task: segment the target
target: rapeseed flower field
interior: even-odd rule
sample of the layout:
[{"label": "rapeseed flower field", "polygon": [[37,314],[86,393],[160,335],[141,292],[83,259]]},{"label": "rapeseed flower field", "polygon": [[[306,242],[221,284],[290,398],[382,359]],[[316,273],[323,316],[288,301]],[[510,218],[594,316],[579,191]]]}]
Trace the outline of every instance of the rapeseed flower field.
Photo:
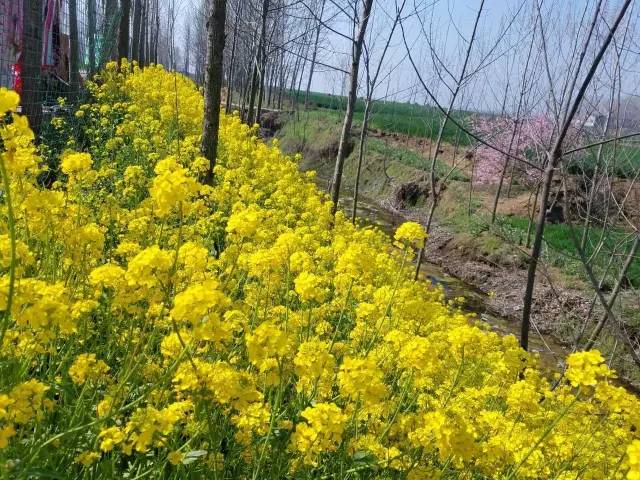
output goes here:
[{"label": "rapeseed flower field", "polygon": [[354,226],[340,212],[334,219],[329,201],[314,185],[312,173],[300,174],[296,161],[256,137],[256,129],[242,124],[237,115],[223,115],[214,186],[200,183],[208,162],[198,154],[204,100],[193,82],[156,65],[142,69],[124,62],[110,65],[88,85],[91,99],[77,110],[74,120],[53,119],[61,150],[52,185],[41,186],[46,167],[25,117],[15,114],[19,99],[12,91],[0,90],[2,190],[0,208],[0,478],[169,479],[455,479],[640,479],[640,404],[635,396],[611,382],[614,376],[598,351],[578,352],[568,357],[566,373],[556,387],[541,372],[536,357],[520,349],[515,337],[498,335],[443,300],[441,292],[413,279],[411,263],[426,236],[414,222],[400,226],[393,240],[374,228]]}]

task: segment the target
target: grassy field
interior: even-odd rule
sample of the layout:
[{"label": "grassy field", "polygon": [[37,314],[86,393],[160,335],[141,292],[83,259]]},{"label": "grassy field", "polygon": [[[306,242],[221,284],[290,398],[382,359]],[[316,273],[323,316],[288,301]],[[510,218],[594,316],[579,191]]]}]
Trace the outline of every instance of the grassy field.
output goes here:
[{"label": "grassy field", "polygon": [[[367,143],[367,150],[368,154],[378,154],[392,160],[395,160],[403,164],[426,172],[430,171],[428,160],[421,155],[411,150],[388,145],[383,141],[379,139],[369,139]],[[449,173],[450,167],[442,162],[437,161],[435,170],[438,177],[442,177]],[[469,181],[468,177],[458,169],[454,168],[448,179],[462,181]]]},{"label": "grassy field", "polygon": [[[634,143],[626,143],[614,146],[610,144],[603,147],[600,170],[604,168],[611,175],[621,178],[634,179],[640,170],[640,144]],[[592,176],[596,168],[597,160],[598,148],[596,147],[585,151],[585,153],[570,160],[569,167],[569,172],[574,174]]]},{"label": "grassy field", "polygon": [[[616,275],[629,251],[633,238],[627,233],[618,229],[604,231],[596,226],[589,229],[586,247],[587,256],[595,258],[593,266],[598,278],[605,272],[610,259],[614,259],[610,269]],[[583,227],[564,224],[546,224],[544,235],[546,247],[545,255],[552,264],[563,269],[567,273],[584,275],[584,268],[578,257],[573,238],[581,239]],[[506,236],[510,240],[523,245],[526,241],[528,218],[513,216],[504,216],[499,218],[498,227],[501,234]],[[637,288],[640,284],[640,256],[630,266],[627,276],[630,283]],[[604,283],[609,286],[616,282],[612,275],[608,275]]]},{"label": "grassy field", "polygon": [[[303,151],[307,168],[317,169],[320,175],[330,176],[333,166],[332,155],[340,130],[347,98],[312,92],[311,101],[318,108],[302,113],[296,121],[287,122],[278,135],[286,152]],[[394,184],[414,180],[419,172],[428,172],[428,160],[418,153],[409,149],[387,144],[383,139],[370,137],[367,142],[366,167],[363,171],[362,188],[371,196],[389,195],[392,177]],[[488,217],[478,212],[469,218],[459,197],[448,201],[451,207],[441,206],[440,222],[449,225],[460,233],[475,232],[482,237],[482,249],[491,254],[490,250],[494,249],[497,256],[503,255],[506,243],[523,246],[526,242],[528,219],[520,216],[500,216],[495,226],[490,229]],[[433,137],[441,115],[435,108],[394,102],[379,102],[374,105],[371,127],[390,133],[401,133],[416,137]],[[630,247],[630,242],[623,230],[604,231],[595,227],[590,230],[587,254],[595,259],[593,267],[599,278],[605,272],[610,258],[615,259],[610,270],[616,274]],[[547,224],[544,237],[546,261],[571,275],[584,277],[584,268],[577,256],[572,237],[571,227],[563,224]],[[608,145],[604,147],[605,167],[614,175],[627,178],[634,176],[640,167],[640,150],[635,144],[625,144],[615,147]],[[576,173],[592,175],[596,160],[596,148],[575,159],[569,168]],[[349,185],[355,173],[357,145],[345,163],[345,179]],[[632,264],[627,276],[634,288],[640,286],[640,258]],[[356,144],[365,103],[358,99],[354,121],[354,140]],[[455,169],[449,179],[466,183],[470,179],[461,171]],[[445,132],[445,142],[455,142],[456,129],[451,125]],[[449,166],[439,162],[435,170],[439,176],[448,172]],[[610,285],[615,282],[614,274],[608,274],[604,283]],[[576,226],[575,234],[579,239],[583,232]],[[458,113],[460,119],[464,122],[464,113]]]},{"label": "grassy field", "polygon": [[[316,169],[321,177],[331,176],[342,120],[342,114],[336,110],[318,109],[300,113],[300,117],[296,120],[286,122],[277,135],[284,150],[289,153],[303,152],[303,169]],[[427,174],[430,170],[430,164],[428,159],[410,149],[386,144],[382,139],[369,137],[366,146],[366,156],[362,179],[365,189],[371,189],[371,194],[379,194],[388,193],[388,188],[391,186],[387,179],[388,175],[398,182],[413,180],[422,173]],[[357,119],[354,123],[353,150],[345,162],[345,175],[348,179],[355,174],[358,152],[358,137],[361,124]],[[436,164],[436,174],[441,177],[449,172],[450,167],[439,160]],[[453,180],[468,181],[464,173],[455,168],[449,178]]]},{"label": "grassy field", "polygon": [[[388,132],[404,134],[416,137],[436,138],[442,117],[442,113],[436,107],[390,101],[379,101],[374,103],[370,119],[370,127]],[[346,107],[347,97],[315,92],[311,92],[310,97],[311,103],[320,109],[338,112],[341,117]],[[443,133],[444,140],[452,144],[457,141],[462,145],[468,145],[470,142],[466,135],[462,134],[456,126],[449,122]],[[355,108],[354,119],[358,124],[362,122],[365,106],[363,99],[358,99]],[[454,114],[457,121],[465,123],[468,112],[459,111]]]},{"label": "grassy field", "polygon": [[[406,134],[410,136],[435,139],[443,114],[436,108],[432,106],[390,101],[376,101],[373,105],[370,121],[370,128],[392,133]],[[610,174],[622,178],[633,178],[640,169],[640,145],[626,142],[615,146],[608,144],[603,147],[604,165]],[[347,103],[347,97],[317,92],[310,92],[310,104],[329,115],[334,115],[341,120]],[[593,175],[596,163],[597,147],[585,151],[583,154],[569,160],[569,172],[577,174]],[[449,122],[443,133],[444,141],[451,144],[470,145],[474,141]],[[364,114],[365,104],[363,99],[357,99],[353,121],[357,124],[361,124]],[[466,125],[472,112],[456,111],[455,116],[456,120]]]}]

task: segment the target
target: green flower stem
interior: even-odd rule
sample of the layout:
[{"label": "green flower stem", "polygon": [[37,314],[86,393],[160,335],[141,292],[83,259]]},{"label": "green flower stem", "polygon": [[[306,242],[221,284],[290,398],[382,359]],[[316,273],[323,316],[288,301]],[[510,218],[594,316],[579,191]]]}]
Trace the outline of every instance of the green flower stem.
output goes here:
[{"label": "green flower stem", "polygon": [[0,155],[0,173],[5,190],[5,197],[7,206],[8,220],[8,227],[10,242],[10,253],[11,257],[9,271],[9,285],[6,308],[4,314],[2,324],[0,328],[0,348],[2,344],[8,327],[14,293],[15,283],[16,257],[16,246],[15,219],[11,197],[10,182],[2,157]]}]

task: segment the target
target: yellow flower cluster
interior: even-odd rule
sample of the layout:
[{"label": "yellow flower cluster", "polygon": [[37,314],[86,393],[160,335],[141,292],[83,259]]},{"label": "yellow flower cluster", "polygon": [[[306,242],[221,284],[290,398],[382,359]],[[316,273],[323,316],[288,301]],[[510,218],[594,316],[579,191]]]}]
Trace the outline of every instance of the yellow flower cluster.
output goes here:
[{"label": "yellow flower cluster", "polygon": [[[313,174],[300,174],[296,161],[282,154],[276,142],[267,145],[234,114],[222,116],[214,186],[199,183],[207,163],[199,154],[203,98],[192,81],[155,65],[142,69],[124,62],[111,64],[88,85],[91,100],[77,110],[73,128],[61,120],[56,133],[74,147],[55,158],[40,158],[25,118],[15,114],[16,95],[0,89],[2,153],[3,181],[0,207],[0,478],[28,478],[42,471],[55,478],[370,478],[639,479],[640,403],[635,396],[610,382],[613,375],[598,352],[578,352],[568,357],[566,375],[554,389],[539,368],[536,357],[521,350],[513,336],[501,336],[443,301],[441,292],[413,279],[410,259],[426,240],[421,226],[411,223],[400,226],[394,238],[400,250],[377,228],[354,226],[340,213],[334,217],[329,202],[313,183]],[[57,180],[47,189],[37,181],[47,164],[56,165],[50,173]]]},{"label": "yellow flower cluster", "polygon": [[394,239],[401,245],[413,246],[421,249],[424,245],[426,237],[426,233],[423,227],[416,222],[408,221],[399,226],[395,233]]},{"label": "yellow flower cluster", "polygon": [[78,385],[82,385],[88,380],[97,381],[108,373],[109,368],[104,361],[96,359],[96,355],[92,353],[88,354],[82,354],[77,357],[69,369],[69,375],[74,383]]},{"label": "yellow flower cluster", "polygon": [[3,114],[7,112],[15,112],[20,101],[19,95],[15,92],[4,87],[0,87],[0,112]]},{"label": "yellow flower cluster", "polygon": [[68,175],[76,175],[83,172],[90,170],[92,161],[90,155],[86,153],[74,153],[68,152],[61,160],[61,168],[64,173]]},{"label": "yellow flower cluster", "polygon": [[306,408],[299,415],[307,422],[302,422],[298,424],[291,440],[293,448],[304,455],[304,462],[311,465],[316,465],[319,454],[326,452],[331,452],[336,450],[341,443],[342,437],[348,418],[336,404],[326,403],[318,403],[316,406]]},{"label": "yellow flower cluster", "polygon": [[22,426],[28,424],[33,420],[43,420],[46,411],[52,407],[52,402],[44,396],[48,388],[42,383],[32,379],[16,386],[12,390],[6,394],[0,393],[0,450],[8,446],[10,438],[17,434],[16,427]]},{"label": "yellow flower cluster", "polygon": [[640,480],[640,440],[634,440],[632,444],[630,444],[627,450],[629,472],[627,476],[628,480]]}]

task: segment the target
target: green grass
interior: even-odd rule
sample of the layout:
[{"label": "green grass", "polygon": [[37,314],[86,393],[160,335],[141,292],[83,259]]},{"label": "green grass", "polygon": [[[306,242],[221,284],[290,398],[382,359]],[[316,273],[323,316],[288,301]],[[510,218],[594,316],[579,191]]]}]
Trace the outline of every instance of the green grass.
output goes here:
[{"label": "green grass", "polygon": [[[341,113],[333,110],[319,109],[301,113],[299,118],[286,122],[278,134],[283,149],[288,152],[295,152],[301,149],[310,149],[320,152],[327,149],[336,142],[339,137],[342,119]],[[368,137],[366,147],[366,159],[382,163],[383,159],[393,170],[393,164],[397,163],[424,172],[429,172],[430,163],[429,159],[409,149],[388,145],[381,139]],[[450,167],[441,161],[436,161],[436,173],[439,178],[449,173]],[[449,177],[451,180],[468,181],[468,177],[456,167]],[[306,158],[303,162],[303,167],[319,168],[318,159]],[[358,132],[354,132],[354,139],[355,147],[350,157],[351,162],[355,162],[357,155]],[[362,125],[356,122],[354,127],[358,128]]]},{"label": "green grass", "polygon": [[[607,173],[617,177],[631,179],[635,177],[640,169],[640,144],[634,143],[618,144],[615,147],[611,144],[605,145],[602,152],[600,169],[606,168]],[[575,174],[584,174],[590,177],[593,176],[597,162],[598,146],[587,150],[581,155],[571,159],[569,163],[569,172]]]},{"label": "green grass", "polygon": [[[390,101],[375,101],[370,118],[370,128],[392,133],[405,134],[410,136],[435,139],[443,115],[436,107],[424,105]],[[640,168],[640,144],[628,142],[616,145],[608,144],[603,147],[603,159],[609,174],[622,178],[634,178]],[[309,97],[312,106],[327,115],[334,115],[341,120],[347,103],[347,97],[311,91]],[[569,160],[568,169],[570,173],[592,176],[594,172],[598,147],[594,147]],[[449,121],[443,134],[444,141],[451,144],[469,145],[474,141]],[[355,106],[354,125],[361,124],[364,116],[365,103],[363,99],[358,99]],[[457,121],[465,125],[470,112],[456,111],[454,115]]]},{"label": "green grass", "polygon": [[[389,132],[409,135],[415,137],[421,137],[435,139],[437,135],[440,123],[443,115],[436,107],[391,101],[378,101],[373,103],[370,119],[370,128],[378,129]],[[310,92],[310,103],[320,109],[341,113],[345,110],[347,101],[346,97],[316,92]],[[457,142],[464,146],[471,143],[469,138],[449,121],[443,133],[443,140],[454,145]],[[354,121],[358,123],[362,122],[364,114],[365,104],[362,99],[358,99],[355,106]],[[464,125],[468,112],[457,111],[454,115],[457,121]]]},{"label": "green grass", "polygon": [[[383,165],[387,164],[387,173],[398,182],[412,180],[415,170],[428,172],[428,160],[412,150],[388,145],[380,138],[368,138],[367,155],[368,166],[363,173],[363,189],[373,196],[388,193],[388,183],[384,181]],[[287,122],[278,136],[282,139],[284,150],[295,151],[299,145],[305,144],[318,151],[331,145],[338,138],[342,120],[342,113],[338,107],[343,99],[322,94],[312,94],[312,101],[334,102],[331,108],[322,108],[301,113],[299,120]],[[617,229],[605,232],[601,228],[593,227],[589,233],[586,254],[593,257],[593,268],[599,278],[605,271],[610,258],[615,258],[603,282],[609,286],[613,284],[630,246],[630,241],[624,231]],[[545,230],[545,260],[561,269],[568,274],[585,278],[585,272],[573,244],[570,226],[563,224],[547,224]],[[498,218],[495,234],[509,242],[525,245],[528,221],[525,217],[507,216]],[[453,226],[462,232],[490,233],[488,218],[476,215],[474,225],[468,224],[470,218],[463,213],[449,215],[440,221]],[[640,151],[633,145],[618,146],[616,158],[625,160],[609,166],[619,168],[628,165],[628,175],[635,168],[640,168]],[[627,277],[634,287],[640,286],[640,257],[631,264]],[[357,145],[344,166],[348,185],[354,173]],[[316,163],[310,167],[330,175],[333,164],[325,159],[325,163]],[[464,173],[456,169],[451,175],[450,180],[469,181]],[[450,170],[446,164],[437,162],[436,172],[440,177]],[[595,158],[591,151],[588,156],[583,158],[581,168],[587,170],[589,165],[584,159]],[[582,235],[582,227],[575,227],[575,234],[579,239]],[[456,226],[453,218],[466,219]],[[401,104],[403,108],[426,108]],[[601,238],[603,243],[594,254]],[[356,117],[355,128],[361,124]],[[362,101],[356,106],[363,109]],[[620,149],[626,149],[623,156]],[[609,151],[605,157],[610,158]]]},{"label": "green grass", "polygon": [[[593,259],[592,266],[598,280],[605,271],[610,259],[614,259],[606,276],[605,285],[610,286],[615,282],[619,271],[631,247],[632,239],[629,234],[620,229],[609,229],[605,231],[598,227],[590,227],[588,235],[588,240],[585,247],[587,257]],[[580,241],[583,230],[582,226],[572,226],[565,224],[546,224],[544,234],[546,249],[544,254],[552,264],[563,269],[567,273],[585,276],[584,268],[579,258],[573,239],[573,235]],[[509,216],[503,216],[499,218],[497,229],[510,240],[522,244],[526,242],[528,219],[523,217]],[[640,287],[640,256],[636,256],[627,273],[627,278],[635,288]]]},{"label": "green grass", "polygon": [[[368,140],[367,145],[367,153],[376,153],[387,157],[388,159],[395,160],[403,164],[426,172],[430,172],[430,160],[411,150],[389,146],[383,140],[373,138]],[[438,160],[436,162],[436,176],[442,177],[448,174],[450,170],[450,166]],[[455,167],[449,177],[450,180],[469,181],[469,179],[463,172]]]}]

